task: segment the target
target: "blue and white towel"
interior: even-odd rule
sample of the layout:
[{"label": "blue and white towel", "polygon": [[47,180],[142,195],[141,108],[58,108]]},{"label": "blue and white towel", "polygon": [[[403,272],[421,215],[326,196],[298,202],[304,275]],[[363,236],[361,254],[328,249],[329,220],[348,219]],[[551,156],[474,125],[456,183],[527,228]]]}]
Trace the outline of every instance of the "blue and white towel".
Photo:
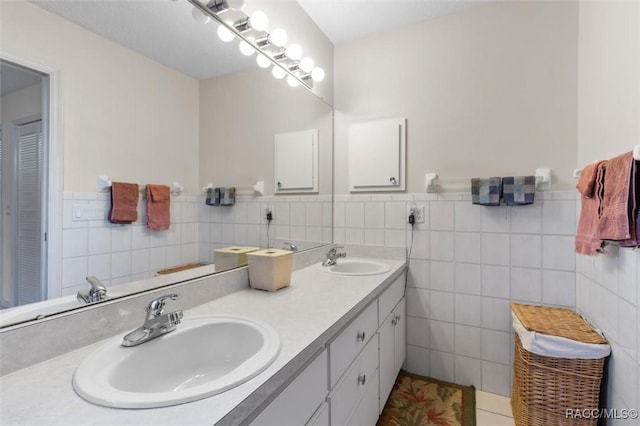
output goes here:
[{"label": "blue and white towel", "polygon": [[498,177],[492,177],[488,178],[472,178],[471,183],[472,203],[475,204],[490,206],[499,206],[501,201],[502,178]]},{"label": "blue and white towel", "polygon": [[506,205],[513,206],[533,204],[535,196],[535,176],[511,176],[511,177],[502,177],[503,194]]}]

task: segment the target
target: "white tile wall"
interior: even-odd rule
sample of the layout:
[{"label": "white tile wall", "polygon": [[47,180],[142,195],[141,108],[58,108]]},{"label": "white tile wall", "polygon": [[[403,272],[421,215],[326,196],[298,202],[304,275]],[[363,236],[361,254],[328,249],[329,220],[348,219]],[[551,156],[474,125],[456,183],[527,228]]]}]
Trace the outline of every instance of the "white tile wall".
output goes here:
[{"label": "white tile wall", "polygon": [[[138,221],[129,225],[113,225],[106,220],[110,203],[108,194],[65,193],[63,199],[64,211],[63,224],[62,295],[73,294],[87,286],[85,278],[90,275],[98,277],[105,285],[109,286],[155,275],[156,271],[163,268],[196,261],[197,255],[198,226],[196,215],[196,197],[172,197],[171,226],[168,231],[149,231],[146,227],[146,204],[141,200],[138,205]],[[104,213],[104,220],[73,220],[73,205],[101,206]]]},{"label": "white tile wall", "polygon": [[[235,206],[221,207],[206,206],[203,197],[178,196],[171,199],[171,225],[168,231],[150,231],[146,229],[146,204],[141,200],[138,206],[138,221],[130,225],[113,225],[106,220],[110,203],[108,194],[64,193],[63,239],[63,295],[72,294],[86,287],[85,276],[95,275],[108,286],[152,276],[160,269],[198,261],[205,263],[213,263],[213,249],[229,245],[244,245],[271,246],[277,241],[294,239],[302,249],[305,242],[331,241],[331,196],[279,197],[238,197]],[[349,204],[350,238],[353,242],[364,243],[364,203]],[[373,214],[368,221],[378,232],[372,243],[385,244],[384,215],[385,203],[369,203]],[[105,220],[73,221],[73,205],[93,205],[102,207]],[[274,211],[274,220],[268,230],[268,241],[265,214],[267,206]],[[343,214],[342,223],[346,223]]]},{"label": "white tile wall", "polygon": [[[640,408],[640,301],[638,289],[640,282],[639,268],[640,262],[640,255],[636,249],[605,246],[607,254],[595,256],[576,256],[576,288],[575,297],[577,310],[605,334],[612,347],[612,354],[609,360],[606,407],[615,410],[629,409],[636,410]],[[613,425],[626,425],[637,424],[637,419],[616,419],[609,423]]]},{"label": "white tile wall", "polygon": [[[573,244],[576,221],[576,197],[573,191],[537,194],[535,205],[516,207],[488,207],[472,205],[467,194],[414,194],[379,196],[358,195],[337,197],[334,235],[338,244],[357,237],[351,230],[361,223],[367,243],[409,246],[413,237],[409,270],[407,297],[408,328],[407,367],[411,372],[475,385],[478,389],[509,396],[511,383],[513,342],[509,301],[516,301],[575,307],[576,267]],[[426,221],[416,225],[413,234],[408,223],[408,208],[425,205]],[[627,272],[625,285],[627,296],[636,298]],[[637,264],[626,259],[627,270],[630,263]],[[627,307],[625,315],[632,315]]]}]

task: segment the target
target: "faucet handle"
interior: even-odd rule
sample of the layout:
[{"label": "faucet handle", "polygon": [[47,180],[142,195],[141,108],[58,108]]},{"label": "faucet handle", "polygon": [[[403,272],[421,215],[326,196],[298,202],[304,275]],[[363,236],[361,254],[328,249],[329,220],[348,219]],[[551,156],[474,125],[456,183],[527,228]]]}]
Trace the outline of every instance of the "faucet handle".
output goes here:
[{"label": "faucet handle", "polygon": [[146,312],[151,315],[157,316],[162,314],[164,310],[165,304],[167,299],[175,300],[179,298],[178,294],[173,293],[173,294],[164,295],[151,301],[147,307]]},{"label": "faucet handle", "polygon": [[285,250],[288,250],[293,252],[297,252],[298,250],[297,244],[296,246],[295,244],[288,242],[284,242],[283,245]]}]

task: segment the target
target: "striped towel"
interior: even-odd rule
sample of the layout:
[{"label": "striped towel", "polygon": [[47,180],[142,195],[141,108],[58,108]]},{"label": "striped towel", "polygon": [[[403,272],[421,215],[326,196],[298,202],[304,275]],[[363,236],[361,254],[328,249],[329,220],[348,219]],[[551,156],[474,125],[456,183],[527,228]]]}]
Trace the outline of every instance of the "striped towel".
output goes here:
[{"label": "striped towel", "polygon": [[501,199],[501,192],[502,186],[500,177],[491,177],[489,178],[472,178],[471,183],[472,203],[475,204],[490,206],[499,206]]},{"label": "striped towel", "polygon": [[503,194],[505,202],[508,206],[513,206],[533,204],[535,195],[535,176],[511,176],[511,177],[502,177]]}]

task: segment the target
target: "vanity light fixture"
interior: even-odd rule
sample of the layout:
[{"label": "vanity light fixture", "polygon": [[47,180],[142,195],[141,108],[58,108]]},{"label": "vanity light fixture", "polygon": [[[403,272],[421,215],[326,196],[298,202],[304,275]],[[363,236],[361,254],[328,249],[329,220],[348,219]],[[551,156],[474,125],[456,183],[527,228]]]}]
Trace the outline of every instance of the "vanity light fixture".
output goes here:
[{"label": "vanity light fixture", "polygon": [[229,9],[238,11],[241,10],[244,5],[244,0],[211,0],[206,6],[215,13],[219,13]]},{"label": "vanity light fixture", "polygon": [[223,19],[222,15],[229,10],[240,11],[244,4],[244,0],[209,0],[206,4],[202,2],[208,0],[186,0],[194,7],[193,14],[195,18],[202,22],[201,15],[209,20],[214,19],[219,25],[217,31],[218,37],[225,42],[230,42],[237,36],[240,40],[239,48],[243,55],[249,56],[257,52],[256,62],[261,69],[273,66],[272,73],[275,78],[281,79],[287,76],[287,80],[290,86],[295,87],[301,84],[308,89],[313,88],[313,82],[321,82],[325,75],[323,68],[315,66],[315,62],[309,57],[302,58],[302,48],[297,44],[287,45],[287,33],[280,27],[268,33],[268,16],[263,12],[257,11],[234,22]]},{"label": "vanity light fixture", "polygon": [[243,40],[241,40],[239,44],[239,49],[242,54],[246,56],[252,56],[255,51],[248,43]]}]

